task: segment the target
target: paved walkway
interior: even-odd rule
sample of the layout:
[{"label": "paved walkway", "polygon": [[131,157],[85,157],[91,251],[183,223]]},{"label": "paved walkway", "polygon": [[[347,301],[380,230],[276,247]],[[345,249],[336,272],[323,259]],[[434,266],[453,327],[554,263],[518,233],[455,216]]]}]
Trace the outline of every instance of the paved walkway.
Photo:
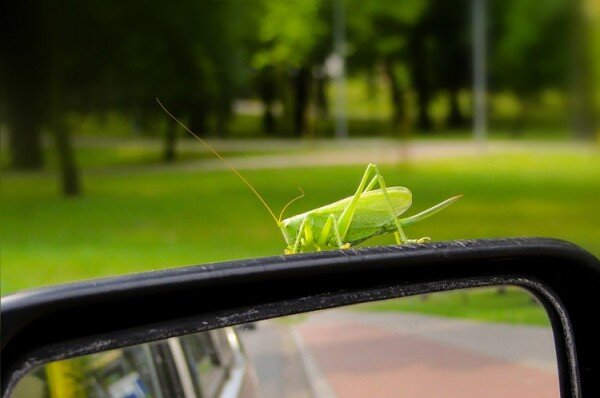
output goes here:
[{"label": "paved walkway", "polygon": [[558,383],[552,334],[549,328],[489,324],[419,315],[363,313],[340,311],[329,311],[314,316],[298,327],[305,347],[331,389],[325,392],[329,398],[333,389],[334,396],[348,398],[371,396],[378,397],[524,397],[559,397]]},{"label": "paved walkway", "polygon": [[[460,157],[477,157],[489,154],[518,153],[549,153],[570,151],[574,153],[598,153],[597,149],[591,146],[574,143],[555,142],[493,141],[485,145],[467,140],[458,140],[412,141],[407,144],[399,140],[383,139],[353,139],[345,141],[325,140],[304,141],[287,140],[209,140],[218,151],[257,151],[266,153],[253,155],[226,157],[230,163],[240,170],[345,165],[365,165],[371,162],[381,164],[393,164],[410,161],[439,160]],[[122,166],[111,168],[103,168],[101,172],[113,171],[154,172],[177,170],[184,171],[210,171],[227,169],[220,160],[210,157],[197,160],[165,164]],[[206,152],[205,148],[196,141],[190,140],[180,143],[180,147],[200,152]],[[86,142],[79,146],[94,145],[115,145],[110,143]],[[134,141],[129,144],[121,143],[121,147],[145,145]],[[148,142],[146,146],[157,146],[157,142]]]},{"label": "paved walkway", "polygon": [[403,313],[379,312],[359,312],[339,310],[320,312],[310,317],[308,322],[302,325],[321,325],[357,323],[375,327],[388,331],[427,339],[444,345],[467,350],[491,357],[500,360],[516,363],[550,372],[556,372],[556,358],[552,332],[550,328],[527,325],[516,325],[496,323],[484,323],[470,320]]},{"label": "paved walkway", "polygon": [[298,348],[294,340],[289,326],[270,321],[258,323],[255,330],[243,330],[239,334],[246,352],[256,371],[265,398],[310,398],[314,396],[311,391],[311,385],[308,380],[301,357],[302,352]]},{"label": "paved walkway", "polygon": [[558,380],[551,328],[493,324],[420,315],[396,313],[369,313],[341,310],[333,310],[312,314],[301,322],[292,326],[275,321],[261,322],[255,331],[244,332],[243,339],[265,389],[265,397],[299,397],[340,398],[367,397],[558,397]]},{"label": "paved walkway", "polygon": [[[497,141],[484,145],[474,142],[461,140],[415,141],[407,144],[397,140],[362,140],[358,139],[344,142],[329,141],[301,141],[270,144],[267,148],[276,151],[278,147],[285,153],[279,153],[227,158],[239,170],[249,169],[290,168],[316,166],[355,165],[366,165],[371,162],[381,164],[395,164],[400,162],[430,160],[437,160],[471,156],[476,157],[491,154],[536,152],[541,153],[565,152],[565,151],[597,153],[592,147],[583,145],[547,142],[521,142]],[[219,159],[205,159],[198,161],[177,164],[169,167],[185,170],[218,170],[226,168]],[[214,143],[218,150],[253,150],[255,143],[232,142],[222,141]]]}]

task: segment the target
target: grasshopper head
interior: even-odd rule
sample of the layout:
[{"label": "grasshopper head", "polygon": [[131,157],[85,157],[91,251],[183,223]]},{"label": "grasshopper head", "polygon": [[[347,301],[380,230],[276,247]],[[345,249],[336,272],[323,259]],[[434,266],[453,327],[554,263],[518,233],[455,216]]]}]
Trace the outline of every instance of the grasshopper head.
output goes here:
[{"label": "grasshopper head", "polygon": [[288,246],[293,246],[297,237],[301,222],[301,220],[295,220],[295,218],[289,218],[280,222],[279,225],[283,236]]}]

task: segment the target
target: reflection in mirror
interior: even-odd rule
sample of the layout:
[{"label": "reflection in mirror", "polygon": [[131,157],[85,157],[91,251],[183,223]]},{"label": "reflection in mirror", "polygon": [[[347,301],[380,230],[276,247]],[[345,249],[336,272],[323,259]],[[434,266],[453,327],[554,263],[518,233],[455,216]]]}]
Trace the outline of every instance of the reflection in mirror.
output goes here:
[{"label": "reflection in mirror", "polygon": [[515,286],[471,289],[375,302],[303,314],[221,329],[51,363],[36,369],[23,378],[13,392],[12,397],[80,398],[199,397],[367,397],[559,397],[559,389],[556,358],[552,332],[545,310],[529,292]]}]

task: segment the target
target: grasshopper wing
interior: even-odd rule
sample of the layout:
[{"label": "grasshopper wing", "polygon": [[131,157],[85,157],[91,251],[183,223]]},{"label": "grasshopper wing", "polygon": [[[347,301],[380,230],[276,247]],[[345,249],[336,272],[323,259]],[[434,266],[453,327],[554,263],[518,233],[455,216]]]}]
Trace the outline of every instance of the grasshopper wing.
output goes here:
[{"label": "grasshopper wing", "polygon": [[[393,219],[390,213],[390,206],[382,191],[380,189],[371,191],[362,194],[354,213],[348,230],[345,237],[345,241],[353,245],[361,242],[375,235],[385,232],[385,226],[390,223]],[[412,205],[412,194],[406,187],[391,187],[386,189],[390,200],[392,204],[393,213],[396,218],[406,211]],[[346,207],[351,201],[351,197],[339,201],[312,211],[313,215],[322,215],[313,219],[316,227],[322,227],[330,214],[334,214],[335,218],[339,218]]]},{"label": "grasshopper wing", "polygon": [[[357,228],[378,228],[388,223],[391,219],[389,205],[380,189],[376,189],[362,194],[355,211],[350,226],[350,230]],[[406,211],[412,205],[412,194],[406,187],[390,187],[386,189],[392,205],[394,216],[397,217]],[[329,214],[333,214],[336,218],[340,217],[343,211],[352,199],[352,196],[311,211],[314,215],[322,215],[326,217],[318,217],[324,223]]]}]

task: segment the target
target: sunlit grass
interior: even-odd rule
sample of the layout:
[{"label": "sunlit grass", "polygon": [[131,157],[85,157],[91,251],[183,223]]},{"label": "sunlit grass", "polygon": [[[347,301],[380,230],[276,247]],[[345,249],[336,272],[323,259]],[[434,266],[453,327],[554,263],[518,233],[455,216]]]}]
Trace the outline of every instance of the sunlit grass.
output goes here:
[{"label": "sunlit grass", "polygon": [[[59,196],[57,184],[53,175],[8,174],[3,176],[0,219],[2,280],[2,295],[21,289],[89,278],[216,261],[282,254],[284,243],[279,231],[268,214],[240,181],[228,172],[159,171],[147,172],[140,168],[134,171],[84,174],[85,196],[75,199],[64,199]],[[570,240],[600,256],[600,213],[598,209],[600,194],[600,164],[595,154],[558,154],[498,155],[381,167],[389,185],[405,185],[412,190],[414,197],[412,214],[455,194],[466,195],[459,203],[431,219],[411,227],[406,232],[412,237],[430,236],[435,240],[510,236],[550,236]],[[310,209],[349,195],[353,192],[363,171],[363,166],[249,171],[244,172],[276,210],[297,193],[296,186],[304,187],[307,197],[290,208],[290,214]],[[394,239],[382,237],[366,243],[373,244],[391,244]]]},{"label": "sunlit grass", "polygon": [[417,296],[383,301],[361,305],[357,309],[365,311],[394,312],[408,312],[451,317],[465,318],[488,322],[497,322],[517,324],[530,324],[544,326],[550,326],[550,320],[543,306],[528,292],[521,288],[507,286],[501,294],[497,288],[481,288],[431,294],[424,296]]}]

